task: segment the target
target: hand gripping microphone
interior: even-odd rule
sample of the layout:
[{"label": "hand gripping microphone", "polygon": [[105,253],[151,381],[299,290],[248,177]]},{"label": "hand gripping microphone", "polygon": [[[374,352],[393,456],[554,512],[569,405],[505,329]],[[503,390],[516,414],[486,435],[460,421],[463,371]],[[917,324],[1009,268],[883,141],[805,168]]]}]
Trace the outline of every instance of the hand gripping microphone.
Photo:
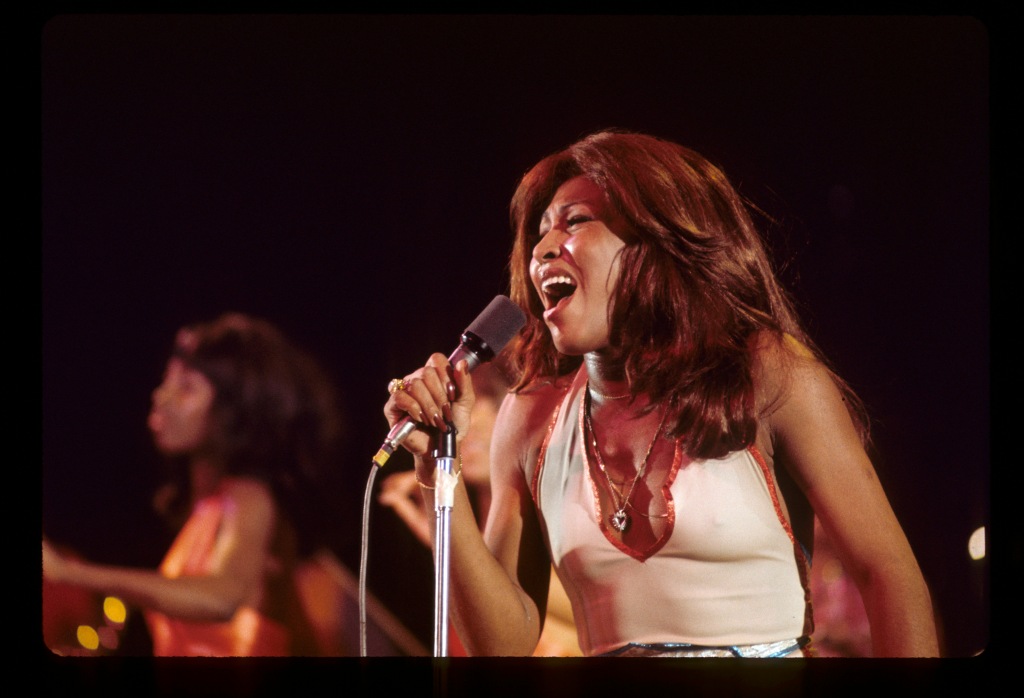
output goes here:
[{"label": "hand gripping microphone", "polygon": [[[460,344],[450,356],[448,361],[454,366],[464,358],[467,362],[469,372],[473,371],[477,366],[494,358],[525,324],[526,318],[521,309],[506,296],[497,295],[466,329],[462,335]],[[382,467],[405,438],[418,426],[408,415],[393,426],[380,449],[373,459],[376,466]]]}]

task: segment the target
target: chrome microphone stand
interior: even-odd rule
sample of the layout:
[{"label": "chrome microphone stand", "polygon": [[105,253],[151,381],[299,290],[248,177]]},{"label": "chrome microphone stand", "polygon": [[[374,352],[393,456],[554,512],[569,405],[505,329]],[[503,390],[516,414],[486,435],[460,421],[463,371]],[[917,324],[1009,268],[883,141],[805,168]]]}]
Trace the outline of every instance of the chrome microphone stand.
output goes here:
[{"label": "chrome microphone stand", "polygon": [[434,555],[435,577],[435,620],[434,657],[448,657],[448,612],[450,553],[450,517],[454,502],[454,493],[457,482],[457,475],[452,474],[457,449],[456,438],[457,429],[449,422],[446,429],[438,432],[437,447],[433,453],[435,460],[435,548]]}]

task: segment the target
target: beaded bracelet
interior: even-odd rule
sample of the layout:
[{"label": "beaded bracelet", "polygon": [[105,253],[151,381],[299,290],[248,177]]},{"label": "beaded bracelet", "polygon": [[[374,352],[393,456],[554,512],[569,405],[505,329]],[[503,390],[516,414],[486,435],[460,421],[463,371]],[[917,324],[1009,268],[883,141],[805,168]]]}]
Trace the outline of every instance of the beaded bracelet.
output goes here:
[{"label": "beaded bracelet", "polygon": [[[414,471],[414,477],[417,483],[418,484],[425,489],[434,491],[435,487],[426,484],[421,481],[418,476],[418,472]],[[458,470],[452,475],[456,478],[458,478],[462,471],[462,458],[461,453],[459,455]]]}]

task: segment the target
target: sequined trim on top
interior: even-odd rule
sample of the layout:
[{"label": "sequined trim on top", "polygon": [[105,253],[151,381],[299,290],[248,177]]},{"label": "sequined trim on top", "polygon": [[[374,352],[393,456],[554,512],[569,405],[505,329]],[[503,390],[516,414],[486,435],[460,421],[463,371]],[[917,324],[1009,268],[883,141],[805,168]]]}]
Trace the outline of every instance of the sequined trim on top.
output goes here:
[{"label": "sequined trim on top", "polygon": [[[814,624],[811,591],[810,586],[810,562],[805,554],[803,545],[797,540],[791,525],[787,519],[780,503],[772,471],[758,448],[752,444],[748,449],[761,470],[766,481],[776,514],[794,548],[794,554],[797,561],[798,573],[804,593],[805,608],[804,629],[805,635],[809,637],[813,634]],[[814,651],[812,647],[808,646],[804,649],[806,654],[811,655]]]},{"label": "sequined trim on top", "polygon": [[692,657],[697,658],[714,657],[761,658],[778,658],[785,657],[805,647],[811,641],[806,637],[751,645],[715,646],[694,645],[687,643],[630,643],[624,646],[597,656],[602,657]]},{"label": "sequined trim on top", "polygon": [[[560,415],[565,396],[571,388],[576,379],[571,383],[567,384],[563,391],[562,395],[559,399],[548,424],[545,435],[542,441],[530,485],[530,490],[533,501],[535,505],[539,505],[539,482],[549,444],[556,424]],[[576,374],[578,379],[579,373]]]},{"label": "sequined trim on top", "polygon": [[670,490],[683,461],[682,439],[675,440],[672,462],[668,473],[660,489],[667,505],[667,519],[664,531],[650,546],[643,550],[636,549],[616,537],[609,528],[602,512],[599,487],[592,475],[593,470],[587,451],[584,426],[585,410],[584,406],[585,400],[581,398],[577,421],[581,443],[583,444],[581,451],[586,477],[590,482],[593,494],[597,523],[605,538],[618,549],[642,563],[663,548],[673,532],[676,516],[674,500]]}]

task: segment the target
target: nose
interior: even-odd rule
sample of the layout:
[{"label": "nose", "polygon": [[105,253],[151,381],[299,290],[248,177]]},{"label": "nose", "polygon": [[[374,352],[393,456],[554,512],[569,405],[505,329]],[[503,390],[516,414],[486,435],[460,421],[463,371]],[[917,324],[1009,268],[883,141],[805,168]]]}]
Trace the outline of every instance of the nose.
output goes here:
[{"label": "nose", "polygon": [[561,250],[561,241],[562,233],[556,229],[551,229],[539,239],[533,250],[533,258],[539,262],[545,260],[557,258],[560,254]]}]

